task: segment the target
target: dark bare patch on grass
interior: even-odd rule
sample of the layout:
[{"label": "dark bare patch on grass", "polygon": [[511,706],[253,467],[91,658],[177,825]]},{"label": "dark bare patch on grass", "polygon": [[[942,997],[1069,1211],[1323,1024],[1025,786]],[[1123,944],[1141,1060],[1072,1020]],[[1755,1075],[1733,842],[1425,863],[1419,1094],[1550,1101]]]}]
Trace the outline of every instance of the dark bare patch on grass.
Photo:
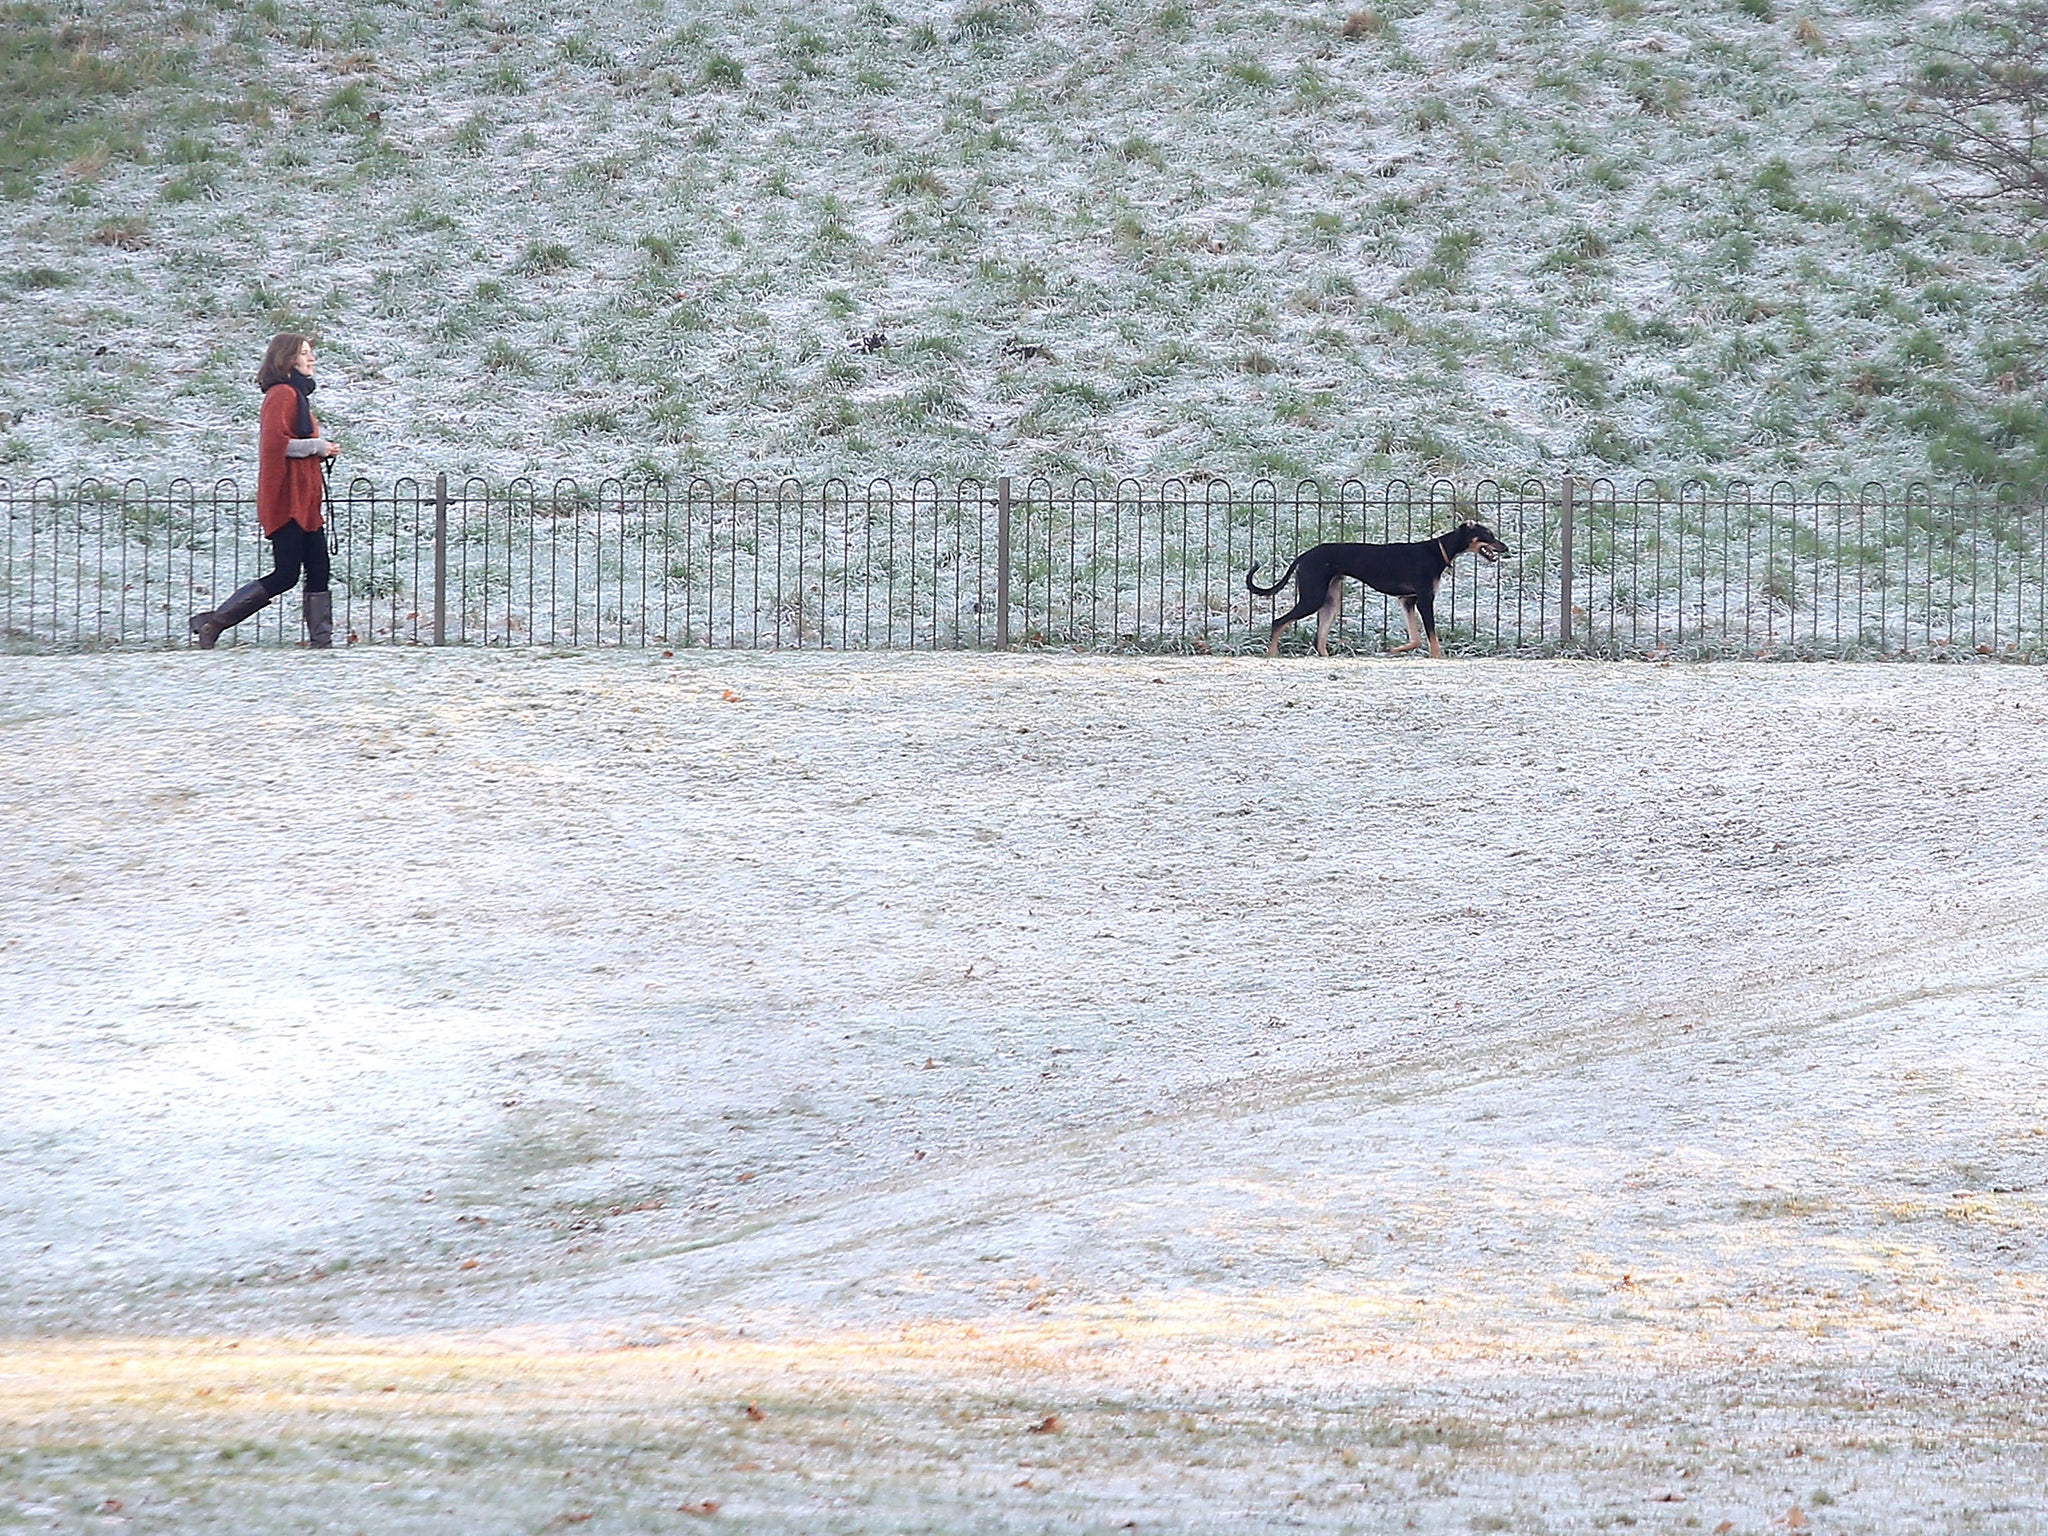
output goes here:
[{"label": "dark bare patch on grass", "polygon": [[107,219],[97,226],[88,237],[91,243],[129,251],[140,250],[149,244],[148,220],[145,216],[131,215]]}]

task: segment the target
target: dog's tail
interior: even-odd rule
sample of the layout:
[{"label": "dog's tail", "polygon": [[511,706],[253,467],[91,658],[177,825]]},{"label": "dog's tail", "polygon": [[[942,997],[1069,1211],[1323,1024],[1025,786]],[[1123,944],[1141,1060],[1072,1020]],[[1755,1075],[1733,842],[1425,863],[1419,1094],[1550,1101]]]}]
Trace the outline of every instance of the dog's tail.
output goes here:
[{"label": "dog's tail", "polygon": [[1260,565],[1256,562],[1247,570],[1245,581],[1247,590],[1258,596],[1271,596],[1282,590],[1292,578],[1302,556],[1298,554],[1290,563],[1277,582],[1269,587],[1260,587],[1254,583],[1253,578]]}]

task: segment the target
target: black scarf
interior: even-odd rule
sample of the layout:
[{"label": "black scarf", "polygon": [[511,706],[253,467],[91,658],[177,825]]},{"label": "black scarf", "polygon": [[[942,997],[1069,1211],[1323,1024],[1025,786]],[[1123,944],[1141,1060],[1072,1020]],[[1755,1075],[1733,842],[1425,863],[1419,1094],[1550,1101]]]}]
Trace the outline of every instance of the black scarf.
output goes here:
[{"label": "black scarf", "polygon": [[316,387],[316,380],[293,368],[287,380],[298,393],[298,412],[294,436],[301,439],[312,438],[315,434],[309,399]]}]

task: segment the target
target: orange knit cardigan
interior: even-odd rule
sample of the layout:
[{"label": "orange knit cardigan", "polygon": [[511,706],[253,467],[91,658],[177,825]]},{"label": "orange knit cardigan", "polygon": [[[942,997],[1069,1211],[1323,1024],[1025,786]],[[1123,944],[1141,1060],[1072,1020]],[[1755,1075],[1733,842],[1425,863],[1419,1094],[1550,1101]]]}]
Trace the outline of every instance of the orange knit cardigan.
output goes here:
[{"label": "orange knit cardigan", "polygon": [[[290,383],[278,383],[264,393],[260,421],[257,490],[257,515],[264,536],[273,536],[288,523],[296,523],[308,532],[323,529],[323,474],[319,457],[288,458],[286,444],[296,436],[299,394]],[[320,433],[316,417],[313,429],[316,436]]]}]

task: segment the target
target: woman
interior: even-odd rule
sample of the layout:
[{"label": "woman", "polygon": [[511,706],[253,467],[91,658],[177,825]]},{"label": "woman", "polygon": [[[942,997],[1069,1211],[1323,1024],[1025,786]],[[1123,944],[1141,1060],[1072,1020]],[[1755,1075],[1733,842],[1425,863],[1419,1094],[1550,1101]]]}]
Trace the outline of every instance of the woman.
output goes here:
[{"label": "woman", "polygon": [[264,394],[260,420],[257,510],[260,527],[272,544],[274,570],[234,591],[217,609],[192,615],[188,622],[200,649],[212,649],[222,632],[257,612],[305,578],[302,612],[310,646],[329,649],[332,644],[332,605],[329,550],[324,532],[322,462],[336,458],[340,445],[322,436],[308,400],[315,388],[316,359],[310,339],[294,333],[280,333],[270,341],[255,381]]}]

